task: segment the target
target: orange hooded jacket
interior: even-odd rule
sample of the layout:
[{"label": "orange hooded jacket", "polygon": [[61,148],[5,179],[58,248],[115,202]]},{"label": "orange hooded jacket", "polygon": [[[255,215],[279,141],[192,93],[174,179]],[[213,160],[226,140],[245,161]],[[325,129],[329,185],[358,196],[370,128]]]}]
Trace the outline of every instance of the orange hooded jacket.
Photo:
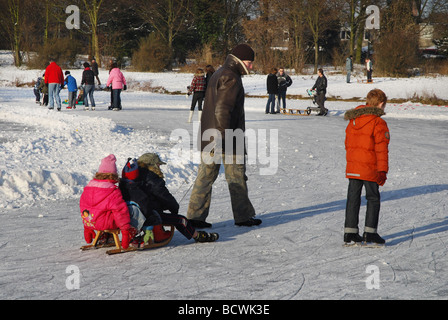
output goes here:
[{"label": "orange hooded jacket", "polygon": [[355,179],[378,182],[378,172],[388,172],[388,147],[390,139],[389,130],[386,121],[380,118],[386,113],[380,108],[361,105],[354,109],[348,110],[343,118],[350,121],[346,129],[346,137],[345,142],[347,166],[346,169],[346,177],[350,179]]}]

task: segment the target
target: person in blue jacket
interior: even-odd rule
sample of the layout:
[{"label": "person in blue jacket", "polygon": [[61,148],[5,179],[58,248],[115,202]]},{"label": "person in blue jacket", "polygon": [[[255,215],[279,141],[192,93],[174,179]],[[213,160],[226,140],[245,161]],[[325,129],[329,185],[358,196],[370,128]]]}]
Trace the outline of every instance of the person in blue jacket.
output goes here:
[{"label": "person in blue jacket", "polygon": [[77,84],[76,79],[72,76],[71,75],[69,71],[64,72],[66,76],[65,80],[64,85],[67,85],[68,93],[68,104],[67,109],[75,109],[76,107],[75,102],[76,104],[77,88]]}]

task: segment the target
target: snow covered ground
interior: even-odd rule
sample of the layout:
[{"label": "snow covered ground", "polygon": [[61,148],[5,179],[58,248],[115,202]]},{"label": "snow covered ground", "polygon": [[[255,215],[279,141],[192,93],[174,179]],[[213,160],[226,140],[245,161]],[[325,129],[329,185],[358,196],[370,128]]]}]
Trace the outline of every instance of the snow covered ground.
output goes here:
[{"label": "snow covered ground", "polygon": [[[266,133],[268,142],[278,132],[278,144],[268,143],[266,157],[262,153],[264,145],[258,145],[256,161],[248,166],[250,197],[263,223],[257,228],[234,227],[226,181],[222,174],[215,183],[209,221],[220,235],[218,243],[196,244],[177,232],[169,246],[150,251],[107,256],[103,250],[80,252],[79,247],[84,244],[78,201],[83,188],[95,172],[104,156],[114,152],[120,169],[128,158],[147,152],[158,152],[168,163],[164,168],[168,187],[181,204],[180,214],[186,214],[191,186],[196,176],[197,164],[194,160],[196,153],[192,148],[189,159],[176,157],[180,134],[193,139],[194,124],[186,123],[190,101],[182,95],[165,95],[139,91],[132,87],[122,94],[124,111],[118,112],[107,111],[110,92],[95,91],[96,111],[72,110],[50,111],[35,104],[32,88],[16,88],[11,83],[15,81],[26,82],[35,79],[42,71],[16,69],[4,64],[0,69],[0,214],[2,224],[0,239],[0,299],[195,299],[280,300],[313,299],[448,299],[448,163],[448,108],[444,106],[428,106],[410,103],[388,104],[385,117],[391,132],[390,155],[390,172],[383,191],[379,231],[389,245],[383,249],[345,248],[342,243],[346,191],[344,138],[346,122],[342,117],[345,111],[359,104],[355,102],[326,102],[330,113],[327,117],[302,117],[264,114],[266,98],[250,98],[246,100],[246,127],[258,136]],[[407,98],[418,92],[435,92],[439,98],[448,99],[448,78],[379,79],[375,85],[357,83],[345,84],[343,76],[329,77],[329,94],[343,98],[362,97],[373,87],[382,88],[390,98]],[[125,76],[134,82],[151,81],[153,86],[164,86],[167,90],[184,92],[193,75],[172,73],[152,74],[124,72]],[[265,76],[248,76],[243,79],[248,93],[254,95],[265,95]],[[293,76],[294,83],[288,93],[301,94],[314,83],[312,76]],[[310,107],[310,100],[288,100],[289,106]],[[271,174],[262,174],[262,168],[275,167]],[[71,73],[79,80],[81,71],[75,70]],[[79,289],[73,280],[79,272]],[[361,210],[361,231],[365,209],[364,205]]]}]

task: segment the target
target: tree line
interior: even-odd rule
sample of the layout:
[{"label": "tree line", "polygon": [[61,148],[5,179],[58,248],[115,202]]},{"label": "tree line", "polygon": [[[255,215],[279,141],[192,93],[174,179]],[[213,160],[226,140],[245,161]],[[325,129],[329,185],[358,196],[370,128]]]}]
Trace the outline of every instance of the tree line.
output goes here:
[{"label": "tree line", "polygon": [[[0,48],[14,51],[15,66],[20,66],[26,60],[29,67],[44,67],[50,55],[62,64],[73,64],[77,54],[95,56],[100,64],[111,57],[120,62],[126,57],[132,57],[132,66],[138,71],[158,71],[184,64],[190,57],[202,63],[212,64],[222,59],[234,45],[246,41],[255,48],[258,71],[265,72],[273,66],[282,66],[300,72],[306,64],[314,64],[315,73],[319,65],[329,63],[340,66],[348,55],[352,55],[356,63],[361,63],[366,51],[365,46],[375,54],[377,66],[392,74],[399,74],[419,61],[419,40],[426,26],[431,26],[431,33],[436,42],[448,38],[448,0],[209,0],[140,0],[135,2],[120,0],[42,0],[37,2],[30,0],[0,0]],[[365,30],[365,24],[370,14],[365,10],[370,4],[380,8],[379,30]],[[67,20],[73,12],[66,13],[69,6],[79,8],[79,27],[67,28]],[[341,40],[341,31],[345,36]]]}]

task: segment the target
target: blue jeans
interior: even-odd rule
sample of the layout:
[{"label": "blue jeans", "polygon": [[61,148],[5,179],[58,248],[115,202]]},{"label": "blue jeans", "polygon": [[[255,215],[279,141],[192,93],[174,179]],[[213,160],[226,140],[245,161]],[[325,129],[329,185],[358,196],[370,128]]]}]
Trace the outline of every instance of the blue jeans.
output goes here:
[{"label": "blue jeans", "polygon": [[95,107],[95,102],[93,97],[94,89],[94,85],[85,85],[84,94],[84,103],[85,107],[89,107],[88,96],[90,100],[92,107]]},{"label": "blue jeans", "polygon": [[49,83],[48,86],[48,94],[50,106],[49,109],[54,109],[54,100],[56,100],[57,108],[60,109],[61,109],[61,99],[59,94],[61,89],[59,83]]},{"label": "blue jeans", "polygon": [[283,104],[283,108],[286,109],[286,91],[279,91],[278,96],[278,102],[277,111],[279,111],[280,107],[280,100],[282,100]]},{"label": "blue jeans", "polygon": [[366,193],[367,206],[364,232],[376,233],[378,225],[380,209],[380,198],[379,185],[375,182],[353,179],[349,179],[349,183],[347,195],[346,209],[344,231],[346,233],[357,233],[358,231],[359,215],[361,203],[361,197],[362,189],[364,186]]},{"label": "blue jeans", "polygon": [[[266,105],[266,113],[275,113],[275,106],[276,94],[269,94],[268,101]],[[270,109],[272,109],[269,112],[269,106],[271,105]]]}]

